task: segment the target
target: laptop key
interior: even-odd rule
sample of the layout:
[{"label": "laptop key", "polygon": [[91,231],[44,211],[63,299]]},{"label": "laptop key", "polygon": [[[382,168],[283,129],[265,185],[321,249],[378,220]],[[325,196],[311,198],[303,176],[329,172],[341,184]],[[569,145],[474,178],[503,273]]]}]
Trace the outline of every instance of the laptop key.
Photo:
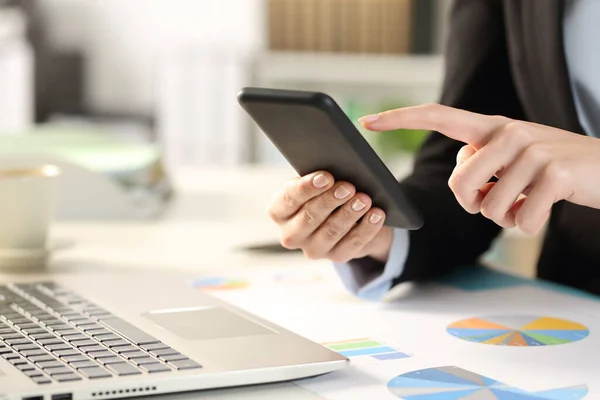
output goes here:
[{"label": "laptop key", "polygon": [[78,354],[73,356],[68,356],[60,357],[64,360],[69,363],[80,361],[90,361],[90,359],[82,354]]},{"label": "laptop key", "polygon": [[8,353],[2,354],[2,357],[7,360],[17,359],[21,357],[16,353],[12,352],[10,353]]},{"label": "laptop key", "polygon": [[13,318],[6,318],[15,325],[26,323],[30,322],[30,320],[21,316],[21,314],[16,314],[17,316]]},{"label": "laptop key", "polygon": [[105,334],[106,333],[112,333],[102,325],[95,323],[87,325],[86,325],[80,328],[82,329],[87,333],[88,333],[92,331],[103,330]]},{"label": "laptop key", "polygon": [[106,316],[110,314],[108,311],[101,309],[92,309],[88,310],[84,310],[85,313],[90,316],[95,317],[102,317]]},{"label": "laptop key", "polygon": [[40,376],[32,376],[31,379],[36,383],[41,385],[46,384],[50,384],[52,381],[48,378],[42,375]]},{"label": "laptop key", "polygon": [[16,366],[19,370],[23,372],[28,371],[35,370],[35,367],[30,363],[26,363],[24,364],[20,364]]},{"label": "laptop key", "polygon": [[35,369],[29,370],[24,370],[23,372],[26,376],[31,377],[39,376],[43,376],[43,374],[40,370],[33,368]]},{"label": "laptop key", "polygon": [[85,316],[82,314],[78,312],[72,311],[68,312],[61,312],[60,314],[65,318],[71,322],[79,320],[86,320]]},{"label": "laptop key", "polygon": [[107,334],[111,334],[112,332],[109,330],[103,327],[97,328],[90,327],[88,330],[87,326],[84,330],[87,334],[91,335],[94,337],[101,335]]},{"label": "laptop key", "polygon": [[41,349],[33,349],[29,350],[24,350],[20,353],[26,357],[43,355],[47,354],[47,352]]},{"label": "laptop key", "polygon": [[67,336],[80,335],[81,333],[81,332],[75,329],[71,329],[67,330],[64,330],[53,332],[57,335],[64,338]]},{"label": "laptop key", "polygon": [[12,349],[7,347],[0,347],[0,355],[11,353],[12,353]]},{"label": "laptop key", "polygon": [[85,368],[79,369],[79,372],[86,377],[90,379],[95,379],[111,377],[113,375],[104,369],[100,367],[91,367],[89,368]]},{"label": "laptop key", "polygon": [[[116,356],[112,356],[112,357],[101,358],[97,359],[97,361],[104,365],[120,363],[125,362],[125,360],[121,358]],[[138,361],[137,359],[134,361]]]},{"label": "laptop key", "polygon": [[120,354],[124,354],[124,353],[137,351],[140,350],[136,347],[132,345],[129,345],[125,346],[120,346],[112,348],[113,351],[115,351]]},{"label": "laptop key", "polygon": [[147,353],[137,350],[139,351],[133,352],[124,353],[123,356],[129,360],[139,358],[144,358],[148,356]]},{"label": "laptop key", "polygon": [[90,360],[81,360],[83,361],[78,361],[70,363],[70,365],[74,368],[78,369],[83,368],[97,367],[99,365],[98,364]]},{"label": "laptop key", "polygon": [[44,372],[45,372],[52,376],[54,375],[67,374],[72,373],[72,370],[65,366],[61,365],[59,366],[43,368]]},{"label": "laptop key", "polygon": [[32,343],[30,340],[26,339],[21,336],[21,338],[17,338],[5,340],[6,343],[10,345],[27,344]]},{"label": "laptop key", "polygon": [[51,338],[56,337],[50,333],[49,334],[46,330],[42,333],[30,334],[29,336],[33,339],[37,341],[37,340]]},{"label": "laptop key", "polygon": [[40,349],[38,348],[40,347],[33,343],[30,343],[26,344],[21,344],[15,345],[12,347],[16,350],[21,351],[33,350]]},{"label": "laptop key", "polygon": [[40,327],[37,324],[33,323],[29,320],[26,321],[29,321],[25,323],[15,324],[21,331],[24,331],[28,329],[35,329]]},{"label": "laptop key", "polygon": [[181,360],[173,361],[169,362],[169,364],[179,370],[183,370],[201,368],[201,365],[190,359],[186,359],[188,360]]},{"label": "laptop key", "polygon": [[61,336],[63,339],[68,341],[71,342],[79,340],[85,340],[89,339],[89,337],[80,333],[76,333],[78,334],[68,335],[63,335]]},{"label": "laptop key", "polygon": [[174,361],[185,360],[189,358],[180,353],[177,354],[175,354],[167,355],[159,357],[162,360],[166,362]]},{"label": "laptop key", "polygon": [[117,317],[110,313],[105,313],[107,314],[98,315],[94,317],[100,321],[103,321],[107,319],[112,319],[117,318]]},{"label": "laptop key", "polygon": [[160,341],[138,328],[128,322],[121,319],[115,318],[110,319],[106,319],[102,321],[105,324],[110,328],[118,332],[118,333],[134,343],[138,345],[142,345],[155,343],[159,343]]},{"label": "laptop key", "polygon": [[154,363],[150,364],[144,364],[140,367],[150,373],[155,373],[162,372],[171,371],[171,368],[170,368],[166,365],[158,363]]},{"label": "laptop key", "polygon": [[35,319],[36,317],[38,320],[43,322],[56,319],[56,317],[52,315],[47,313],[45,313],[41,314],[35,315]]},{"label": "laptop key", "polygon": [[29,361],[36,363],[40,362],[51,361],[55,360],[55,358],[48,354],[44,354],[46,355],[32,356],[28,357]]},{"label": "laptop key", "polygon": [[51,318],[53,319],[48,319],[43,321],[43,323],[47,326],[51,327],[52,326],[56,326],[63,325],[64,323],[63,321],[58,319],[55,317]]},{"label": "laptop key", "polygon": [[87,346],[80,349],[82,351],[87,354],[94,352],[106,351],[106,348],[100,345],[95,345],[93,346]]},{"label": "laptop key", "polygon": [[57,350],[53,352],[56,356],[60,357],[76,355],[81,354],[75,349],[67,349],[63,350]]},{"label": "laptop key", "polygon": [[154,358],[148,356],[148,357],[133,359],[134,360],[130,360],[137,365],[153,364],[157,363],[157,360]]},{"label": "laptop key", "polygon": [[57,367],[63,367],[64,365],[63,363],[55,360],[53,361],[49,361],[39,362],[38,361],[37,366],[43,369]]},{"label": "laptop key", "polygon": [[4,340],[5,341],[17,339],[24,338],[23,335],[20,334],[15,332],[16,331],[11,331],[11,333],[4,334],[0,334],[0,339]]},{"label": "laptop key", "polygon": [[9,360],[8,360],[11,364],[16,366],[19,365],[23,364],[27,364],[27,363],[26,359],[19,357],[15,358],[13,358]]},{"label": "laptop key", "polygon": [[64,343],[61,339],[54,337],[53,338],[41,339],[38,340],[38,344],[39,343],[42,345],[48,345]]},{"label": "laptop key", "polygon": [[140,346],[143,350],[150,351],[156,350],[169,349],[169,346],[168,346],[161,342],[160,342],[158,343],[157,343],[145,345]]},{"label": "laptop key", "polygon": [[76,340],[71,342],[72,345],[78,348],[82,347],[89,346],[97,345],[99,343],[95,341],[90,339],[85,339],[83,340]]},{"label": "laptop key", "polygon": [[48,349],[48,350],[53,351],[70,349],[72,348],[69,344],[65,343],[60,343],[56,344],[52,344],[44,346]]},{"label": "laptop key", "polygon": [[109,351],[105,350],[104,351],[92,352],[88,354],[91,357],[95,359],[111,357],[115,356],[113,355],[115,354]]},{"label": "laptop key", "polygon": [[122,340],[123,339],[119,336],[112,333],[108,333],[110,334],[106,334],[94,336],[94,337],[96,340],[100,340],[101,342],[118,340]]},{"label": "laptop key", "polygon": [[39,325],[35,324],[30,321],[27,323],[23,323],[15,325],[22,331],[24,331],[34,329],[39,329]]},{"label": "laptop key", "polygon": [[150,353],[156,356],[160,357],[168,355],[173,355],[180,354],[179,352],[171,348],[166,348],[168,349],[163,349],[150,351]]},{"label": "laptop key", "polygon": [[78,317],[74,318],[68,318],[70,322],[76,325],[76,326],[81,325],[95,324],[97,322],[95,321],[90,319],[80,314]]},{"label": "laptop key", "polygon": [[108,368],[116,374],[120,376],[129,375],[141,374],[141,371],[140,371],[135,367],[130,364],[123,362],[122,363],[112,364],[107,365],[107,369]]},{"label": "laptop key", "polygon": [[56,379],[59,382],[65,382],[82,380],[83,379],[79,376],[73,373],[64,373],[66,374],[52,375],[52,378]]},{"label": "laptop key", "polygon": [[103,340],[103,344],[108,347],[111,348],[122,346],[126,346],[130,344],[128,341],[121,339],[116,340],[104,341]]},{"label": "laptop key", "polygon": [[36,327],[35,328],[23,329],[22,331],[26,333],[26,334],[30,336],[36,334],[46,333],[48,332],[44,329],[36,325]]},{"label": "laptop key", "polygon": [[63,324],[61,324],[61,325],[57,325],[51,326],[49,327],[54,331],[59,331],[70,330],[74,328],[71,325]]}]

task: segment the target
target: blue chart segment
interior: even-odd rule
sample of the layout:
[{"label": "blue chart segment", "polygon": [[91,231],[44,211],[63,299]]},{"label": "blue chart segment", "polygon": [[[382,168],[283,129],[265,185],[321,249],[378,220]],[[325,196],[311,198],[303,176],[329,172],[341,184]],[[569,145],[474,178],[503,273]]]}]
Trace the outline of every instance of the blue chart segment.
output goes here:
[{"label": "blue chart segment", "polygon": [[457,400],[461,399],[468,400],[578,400],[583,398],[589,393],[586,385],[536,392],[528,392],[505,384],[487,377],[453,366],[444,367],[432,368],[410,372],[396,377],[388,382],[389,391],[400,399],[413,400]]}]

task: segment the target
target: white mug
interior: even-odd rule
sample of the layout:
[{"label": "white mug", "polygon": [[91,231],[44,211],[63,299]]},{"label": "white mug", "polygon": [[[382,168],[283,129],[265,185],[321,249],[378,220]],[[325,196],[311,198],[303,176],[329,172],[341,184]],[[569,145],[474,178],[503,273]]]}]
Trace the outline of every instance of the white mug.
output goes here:
[{"label": "white mug", "polygon": [[56,193],[56,178],[60,173],[59,167],[50,165],[32,168],[10,169],[0,169],[0,253],[5,252],[25,250],[39,251],[46,250],[50,225],[54,213]]}]

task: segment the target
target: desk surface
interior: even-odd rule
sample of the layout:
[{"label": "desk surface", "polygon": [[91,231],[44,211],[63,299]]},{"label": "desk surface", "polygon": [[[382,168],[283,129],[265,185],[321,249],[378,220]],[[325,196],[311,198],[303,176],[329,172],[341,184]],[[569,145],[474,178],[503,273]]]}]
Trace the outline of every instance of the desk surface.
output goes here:
[{"label": "desk surface", "polygon": [[278,169],[210,170],[182,170],[172,177],[176,193],[169,208],[160,219],[146,221],[106,222],[90,221],[56,223],[52,229],[52,236],[58,244],[72,242],[72,246],[55,252],[51,265],[53,270],[83,265],[87,268],[116,269],[197,270],[236,265],[275,265],[283,263],[306,263],[297,253],[266,254],[242,251],[244,247],[278,242],[278,227],[267,218],[267,208],[273,193],[295,174],[291,169],[283,167]]},{"label": "desk surface", "polygon": [[[600,387],[593,388],[594,378],[600,370],[590,356],[600,345],[600,338],[593,333],[600,330],[600,302],[526,284],[521,280],[501,279],[477,288],[477,282],[464,285],[448,282],[423,288],[408,285],[395,291],[387,301],[382,303],[361,302],[345,291],[328,262],[308,262],[298,253],[270,254],[254,253],[241,250],[244,246],[278,241],[278,229],[267,219],[265,210],[272,193],[294,174],[290,169],[277,171],[183,171],[174,178],[179,193],[171,209],[162,219],[155,221],[116,223],[81,222],[59,223],[53,228],[53,238],[74,241],[72,246],[56,252],[49,267],[53,271],[98,271],[162,273],[166,271],[181,274],[182,284],[190,284],[199,276],[220,276],[246,280],[249,286],[240,290],[213,292],[217,296],[271,320],[318,342],[333,342],[365,337],[377,339],[412,355],[411,359],[393,364],[399,373],[429,366],[458,364],[462,367],[532,391],[559,387],[586,384],[599,394]],[[563,345],[503,349],[499,346],[488,346],[460,341],[445,332],[450,322],[481,315],[504,315],[512,313],[554,316],[581,322],[592,332],[585,340]],[[172,396],[175,399],[307,399],[324,398],[323,391],[310,385],[302,387],[292,383],[279,384]],[[325,387],[343,383],[347,377],[331,376]],[[357,382],[357,394],[374,383],[367,379],[365,383]],[[326,399],[346,398],[330,388]],[[385,375],[384,369],[368,366]],[[323,381],[315,385],[322,389]]]}]

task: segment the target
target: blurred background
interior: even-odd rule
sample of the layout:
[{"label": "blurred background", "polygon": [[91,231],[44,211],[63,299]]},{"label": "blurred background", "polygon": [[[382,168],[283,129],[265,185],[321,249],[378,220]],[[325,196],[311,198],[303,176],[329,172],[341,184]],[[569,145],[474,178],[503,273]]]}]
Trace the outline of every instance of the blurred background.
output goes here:
[{"label": "blurred background", "polygon": [[[0,165],[50,161],[60,164],[65,170],[58,219],[161,219],[178,190],[172,179],[186,170],[189,176],[207,171],[231,171],[242,180],[242,171],[285,168],[286,163],[237,105],[236,92],[247,85],[326,91],[335,98],[352,119],[376,111],[439,100],[443,75],[443,54],[451,0],[9,0],[0,0]],[[409,173],[412,158],[426,132],[412,131],[364,135],[397,176]],[[535,242],[519,240],[525,247],[518,251],[520,269],[529,274],[537,248]],[[514,263],[514,255],[500,249],[494,257]]]}]

